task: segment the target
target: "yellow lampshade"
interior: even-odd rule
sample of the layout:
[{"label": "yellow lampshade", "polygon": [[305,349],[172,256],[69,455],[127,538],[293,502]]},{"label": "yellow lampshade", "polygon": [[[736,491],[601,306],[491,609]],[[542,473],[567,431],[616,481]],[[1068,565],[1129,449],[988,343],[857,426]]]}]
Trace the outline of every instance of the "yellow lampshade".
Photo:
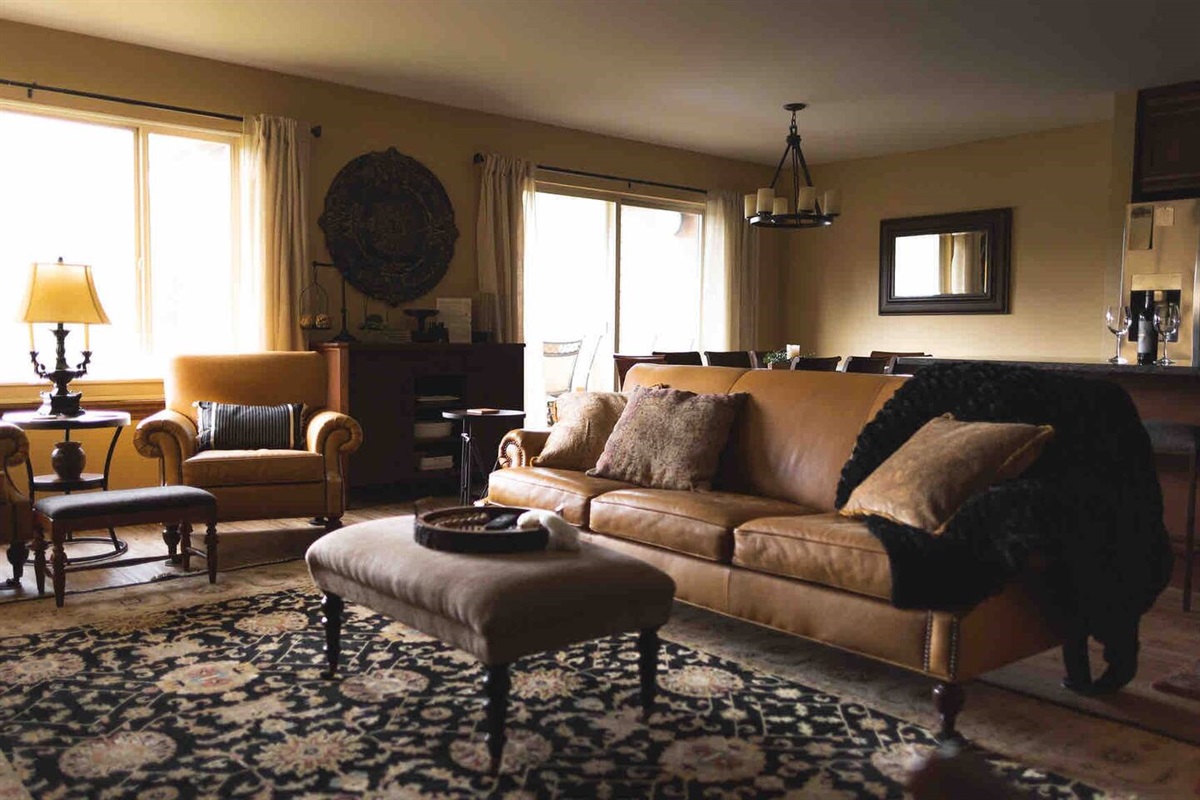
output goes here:
[{"label": "yellow lampshade", "polygon": [[110,324],[109,319],[100,303],[96,290],[90,265],[65,264],[60,257],[57,263],[33,263],[25,297],[20,307],[21,314],[20,321],[27,323],[65,323]]}]

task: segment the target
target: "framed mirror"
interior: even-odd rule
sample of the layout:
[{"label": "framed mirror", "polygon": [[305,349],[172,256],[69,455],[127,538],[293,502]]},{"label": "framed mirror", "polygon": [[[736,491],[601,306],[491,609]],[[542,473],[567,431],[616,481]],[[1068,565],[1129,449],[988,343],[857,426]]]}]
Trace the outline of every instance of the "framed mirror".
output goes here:
[{"label": "framed mirror", "polygon": [[881,315],[910,314],[1009,313],[1009,297],[1012,208],[1001,208],[976,211],[882,220],[880,224],[880,262],[879,311]]}]

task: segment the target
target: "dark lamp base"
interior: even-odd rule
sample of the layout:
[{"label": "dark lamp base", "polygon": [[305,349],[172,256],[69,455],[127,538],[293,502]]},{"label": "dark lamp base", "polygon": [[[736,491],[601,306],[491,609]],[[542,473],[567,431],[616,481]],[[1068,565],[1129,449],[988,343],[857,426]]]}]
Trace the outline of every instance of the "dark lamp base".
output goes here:
[{"label": "dark lamp base", "polygon": [[40,395],[42,399],[42,403],[37,412],[43,416],[56,416],[75,417],[80,416],[85,412],[80,406],[82,392],[59,394],[43,391]]}]

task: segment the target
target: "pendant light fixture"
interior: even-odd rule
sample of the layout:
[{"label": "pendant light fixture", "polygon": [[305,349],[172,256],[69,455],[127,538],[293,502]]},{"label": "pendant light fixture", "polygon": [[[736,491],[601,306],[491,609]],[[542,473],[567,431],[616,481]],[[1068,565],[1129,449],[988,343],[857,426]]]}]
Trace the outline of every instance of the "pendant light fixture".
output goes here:
[{"label": "pendant light fixture", "polygon": [[[797,130],[796,113],[806,107],[806,103],[787,103],[784,108],[792,113],[786,147],[770,186],[744,196],[745,216],[751,225],[764,228],[793,229],[829,226],[840,213],[840,193],[836,190],[827,190],[819,197],[813,183],[800,145],[801,139]],[[791,187],[779,187],[785,194],[777,195],[776,190],[785,163],[791,162]]]}]

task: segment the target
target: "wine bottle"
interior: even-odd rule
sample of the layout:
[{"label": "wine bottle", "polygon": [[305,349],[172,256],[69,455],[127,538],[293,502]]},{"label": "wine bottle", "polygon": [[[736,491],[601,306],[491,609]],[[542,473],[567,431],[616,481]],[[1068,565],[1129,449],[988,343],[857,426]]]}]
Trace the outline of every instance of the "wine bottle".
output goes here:
[{"label": "wine bottle", "polygon": [[1137,364],[1142,365],[1152,365],[1157,361],[1158,336],[1154,323],[1154,292],[1146,291],[1145,296],[1145,302],[1139,313],[1138,320],[1137,349]]}]

